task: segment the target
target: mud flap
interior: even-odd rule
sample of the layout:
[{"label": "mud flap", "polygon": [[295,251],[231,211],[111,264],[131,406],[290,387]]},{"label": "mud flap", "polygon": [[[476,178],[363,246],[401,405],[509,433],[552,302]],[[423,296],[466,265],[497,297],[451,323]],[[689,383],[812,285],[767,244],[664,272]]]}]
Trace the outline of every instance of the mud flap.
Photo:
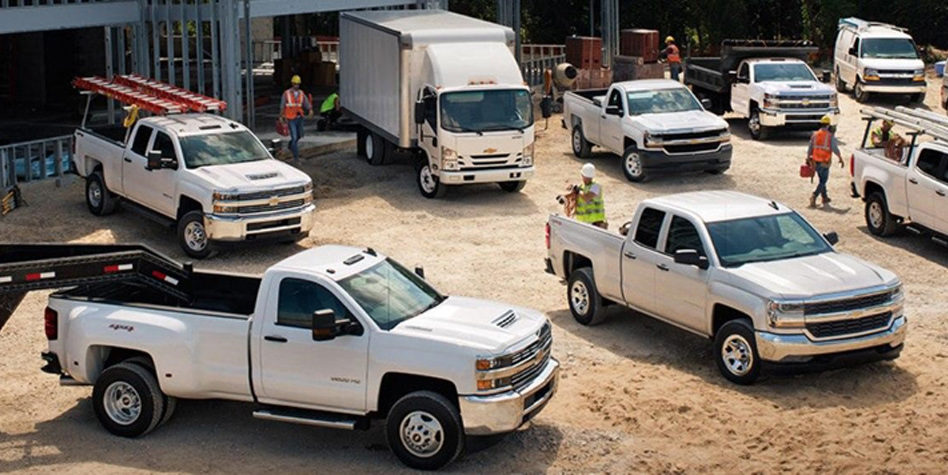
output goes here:
[{"label": "mud flap", "polygon": [[15,293],[4,294],[0,294],[0,330],[2,330],[5,324],[26,295],[26,292],[13,292]]}]

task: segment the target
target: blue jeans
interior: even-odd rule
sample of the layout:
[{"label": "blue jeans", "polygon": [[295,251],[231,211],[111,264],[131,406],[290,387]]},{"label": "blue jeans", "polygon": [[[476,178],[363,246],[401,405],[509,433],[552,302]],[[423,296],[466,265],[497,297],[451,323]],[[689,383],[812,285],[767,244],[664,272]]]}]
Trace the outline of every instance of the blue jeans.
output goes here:
[{"label": "blue jeans", "polygon": [[819,181],[816,189],[813,193],[814,198],[818,195],[822,197],[824,200],[828,197],[827,192],[826,185],[828,181],[830,170],[829,164],[816,163],[815,166],[815,171]]},{"label": "blue jeans", "polygon": [[673,63],[669,63],[671,79],[675,81],[679,81],[679,76],[681,72],[681,63],[675,62],[671,62]]},{"label": "blue jeans", "polygon": [[290,134],[290,139],[289,148],[293,155],[294,160],[299,160],[299,149],[298,142],[304,136],[303,124],[304,120],[302,115],[298,117],[288,121],[288,123]]}]

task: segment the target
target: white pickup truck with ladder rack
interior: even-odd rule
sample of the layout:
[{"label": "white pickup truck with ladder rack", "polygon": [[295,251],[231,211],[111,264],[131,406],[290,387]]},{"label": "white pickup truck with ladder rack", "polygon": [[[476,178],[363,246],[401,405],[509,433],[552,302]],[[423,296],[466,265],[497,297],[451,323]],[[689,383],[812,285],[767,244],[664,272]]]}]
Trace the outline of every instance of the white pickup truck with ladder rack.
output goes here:
[{"label": "white pickup truck with ladder rack", "polygon": [[[195,258],[208,257],[215,243],[254,240],[268,238],[290,241],[306,238],[314,223],[312,181],[309,176],[287,164],[277,161],[252,132],[241,124],[212,113],[226,110],[225,102],[136,75],[125,75],[107,79],[99,77],[76,78],[72,84],[89,96],[82,125],[75,133],[73,160],[78,174],[86,179],[86,199],[89,210],[97,216],[111,214],[120,200],[160,223],[176,225],[179,244],[188,255]],[[88,127],[89,105],[96,94],[111,98],[131,106],[126,126]],[[138,110],[155,115],[134,121]]]}]

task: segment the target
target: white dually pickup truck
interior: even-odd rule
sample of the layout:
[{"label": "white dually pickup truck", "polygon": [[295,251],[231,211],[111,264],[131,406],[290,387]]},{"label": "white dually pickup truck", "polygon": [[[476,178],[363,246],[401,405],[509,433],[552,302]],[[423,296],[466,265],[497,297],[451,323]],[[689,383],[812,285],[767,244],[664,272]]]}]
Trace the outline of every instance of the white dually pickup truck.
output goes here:
[{"label": "white dually pickup truck", "polygon": [[639,80],[614,83],[606,90],[590,90],[567,92],[564,96],[563,126],[571,131],[572,152],[579,158],[588,157],[593,144],[621,157],[623,171],[627,179],[634,182],[644,181],[652,174],[687,171],[704,171],[717,174],[727,170],[730,166],[732,150],[727,122],[705,110],[688,88],[675,81],[667,80]]},{"label": "white dually pickup truck", "polygon": [[[854,197],[862,197],[865,202],[865,221],[870,232],[878,236],[889,236],[903,227],[917,233],[927,235],[944,245],[948,245],[948,119],[932,112],[899,106],[894,110],[878,107],[863,110],[867,123],[863,147],[855,151],[851,157],[852,191]],[[898,160],[886,157],[884,148],[873,147],[869,140],[873,124],[885,119],[892,120],[895,124],[908,128],[912,137],[909,145]],[[918,137],[927,135],[933,137],[933,141],[919,142]]]},{"label": "white dually pickup truck", "polygon": [[111,433],[128,438],[144,435],[170,417],[176,398],[233,400],[253,403],[255,418],[342,429],[366,429],[371,419],[386,418],[388,444],[401,461],[413,468],[434,469],[450,463],[462,452],[466,435],[488,435],[513,431],[540,412],[556,391],[559,364],[551,355],[551,321],[540,312],[496,302],[442,295],[424,279],[421,267],[412,272],[373,250],[331,245],[303,251],[272,266],[260,277],[194,271],[141,246],[47,245],[0,245],[0,326],[28,290],[64,288],[51,296],[45,314],[45,331],[49,344],[44,371],[59,375],[63,385],[93,384],[92,404],[99,422]]},{"label": "white dually pickup truck", "polygon": [[245,241],[262,239],[297,240],[307,237],[314,223],[315,206],[313,202],[312,181],[308,175],[289,165],[276,160],[253,133],[240,123],[213,114],[180,114],[143,118],[127,129],[123,126],[95,128],[83,126],[76,130],[73,160],[78,174],[86,179],[86,201],[90,211],[97,216],[112,214],[121,198],[133,208],[162,223],[176,225],[179,246],[192,258],[205,258],[212,252],[212,243]]},{"label": "white dually pickup truck", "polygon": [[620,229],[621,235],[554,214],[547,223],[547,271],[566,281],[568,305],[576,321],[586,326],[602,319],[604,304],[618,303],[714,341],[715,361],[724,377],[738,384],[750,384],[758,378],[763,363],[817,365],[844,359],[894,359],[900,355],[906,330],[902,286],[897,275],[855,257],[838,253],[831,247],[838,239],[835,233],[821,235],[798,213],[773,201],[732,191],[678,193],[641,202],[632,221]]}]

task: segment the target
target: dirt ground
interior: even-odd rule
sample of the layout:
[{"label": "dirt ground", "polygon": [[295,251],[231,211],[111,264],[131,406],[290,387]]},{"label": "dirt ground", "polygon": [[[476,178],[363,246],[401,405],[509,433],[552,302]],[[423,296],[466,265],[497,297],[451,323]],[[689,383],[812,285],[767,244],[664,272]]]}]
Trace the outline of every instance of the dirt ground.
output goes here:
[{"label": "dirt ground", "polygon": [[[770,197],[798,209],[822,231],[837,230],[841,239],[837,249],[875,262],[898,273],[905,283],[910,331],[900,360],[820,373],[768,374],[754,386],[741,388],[722,379],[713,363],[709,341],[615,306],[603,324],[589,328],[578,325],[567,310],[564,285],[542,271],[544,223],[566,181],[577,181],[581,162],[570,154],[568,138],[555,116],[546,131],[538,121],[537,175],[520,194],[510,195],[493,186],[452,189],[442,201],[427,201],[419,195],[408,164],[373,168],[348,151],[309,160],[303,166],[317,181],[318,227],[298,246],[257,246],[232,249],[197,266],[255,273],[302,248],[332,243],[375,247],[409,265],[424,264],[430,280],[446,293],[497,299],[542,309],[554,321],[554,355],[564,364],[559,394],[530,425],[509,436],[469,441],[469,451],[449,469],[462,472],[762,472],[936,473],[948,471],[948,306],[945,302],[948,249],[906,233],[882,241],[866,231],[862,202],[848,198],[848,169],[833,168],[830,184],[832,208],[806,209],[807,196],[814,186],[796,175],[806,148],[807,134],[782,133],[765,142],[750,141],[744,120],[730,119],[735,144],[732,169],[720,176],[700,174],[659,178],[640,185],[627,183],[614,156],[595,156],[613,229],[630,217],[638,201],[656,195],[700,189],[734,189]],[[344,432],[254,420],[247,405],[216,401],[181,401],[173,420],[145,438],[131,441],[109,435],[94,419],[88,387],[59,387],[55,377],[41,372],[40,352],[46,348],[41,319],[47,293],[30,293],[0,336],[0,471],[128,473],[138,471],[181,472],[388,472],[405,470],[388,451],[380,424],[365,432]],[[142,242],[183,260],[172,232],[124,210],[103,219],[86,211],[81,180],[61,189],[46,181],[22,188],[29,205],[0,220],[0,242]],[[859,105],[843,95],[840,136],[846,161],[861,139],[865,125],[858,117]],[[927,106],[941,114],[935,78],[931,77]]]}]

